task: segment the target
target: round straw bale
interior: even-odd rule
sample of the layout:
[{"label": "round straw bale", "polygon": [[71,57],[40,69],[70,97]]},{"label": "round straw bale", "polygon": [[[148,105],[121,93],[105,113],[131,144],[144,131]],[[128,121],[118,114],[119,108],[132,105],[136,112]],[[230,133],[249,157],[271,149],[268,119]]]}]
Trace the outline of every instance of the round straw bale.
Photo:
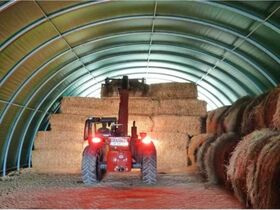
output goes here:
[{"label": "round straw bale", "polygon": [[253,100],[252,97],[248,96],[246,96],[239,99],[235,102],[232,105],[226,112],[224,115],[222,122],[223,122],[223,127],[225,132],[233,132],[240,133],[241,128],[241,124],[244,110],[249,103]]},{"label": "round straw bale", "polygon": [[255,113],[254,107],[261,103],[266,94],[265,93],[261,95],[260,95],[251,101],[246,107],[243,114],[241,125],[241,133],[242,135],[246,135],[250,133],[254,130],[256,126],[254,118],[254,111]]},{"label": "round straw bale", "polygon": [[256,122],[255,117],[255,111],[256,113],[255,107],[261,103],[264,99],[266,95],[266,93],[260,95],[251,101],[246,107],[243,114],[241,125],[241,132],[242,136],[246,135],[257,129],[264,127],[261,125],[259,125],[259,122]]},{"label": "round straw bale", "polygon": [[202,145],[198,150],[197,155],[197,164],[201,174],[205,179],[206,177],[206,171],[205,166],[204,162],[205,164],[205,159],[207,151],[211,144],[212,143],[216,140],[217,136],[216,137],[213,133],[213,135],[209,135],[205,141]]},{"label": "round straw bale", "polygon": [[276,88],[275,88],[268,92],[267,96],[264,101],[264,108],[265,106],[264,113],[264,119],[266,126],[272,128],[273,126],[273,117],[277,109],[277,106],[280,93],[280,87]]},{"label": "round straw bale", "polygon": [[278,97],[277,107],[276,105],[276,110],[273,116],[272,128],[279,130],[280,130],[280,94]]},{"label": "round straw bale", "polygon": [[223,133],[221,124],[219,123],[221,118],[222,118],[224,114],[230,107],[231,106],[224,106],[219,108],[218,108],[212,111],[208,112],[207,122],[206,123],[206,127],[207,133],[219,134]]},{"label": "round straw bale", "polygon": [[232,187],[237,198],[243,203],[247,203],[247,195],[246,180],[247,168],[250,162],[255,160],[257,157],[257,155],[261,149],[267,142],[271,136],[277,135],[277,132],[272,131],[266,128],[261,130],[257,130],[244,137],[238,144],[235,149],[230,159],[229,164],[227,171],[228,178],[232,184]]},{"label": "round straw bale", "polygon": [[214,141],[209,148],[206,154],[207,158],[205,158],[205,166],[207,174],[208,180],[211,183],[216,184],[220,184],[225,185],[226,183],[226,165],[228,165],[230,155],[234,148],[234,147],[240,139],[239,135],[235,133],[231,132],[227,133],[224,133]]},{"label": "round straw bale", "polygon": [[280,133],[279,135],[271,137],[269,142],[264,146],[259,154],[258,159],[252,161],[248,168],[247,178],[246,181],[248,192],[249,201],[253,208],[280,209],[280,201],[279,197],[280,193],[280,152],[279,154],[280,148]]},{"label": "round straw bale", "polygon": [[200,135],[193,136],[189,142],[189,145],[187,145],[187,150],[188,157],[187,157],[190,163],[190,165],[194,165],[197,161],[197,153],[199,148],[205,141],[210,136],[212,136],[212,134],[198,134]]}]

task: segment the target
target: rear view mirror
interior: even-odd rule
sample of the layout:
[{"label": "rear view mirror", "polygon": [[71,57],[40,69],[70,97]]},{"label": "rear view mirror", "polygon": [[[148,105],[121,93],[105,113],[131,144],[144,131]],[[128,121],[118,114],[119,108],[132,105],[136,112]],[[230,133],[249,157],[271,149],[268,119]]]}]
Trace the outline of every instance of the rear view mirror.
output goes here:
[{"label": "rear view mirror", "polygon": [[88,119],[85,121],[84,132],[84,140],[88,140],[89,136],[92,136],[92,123],[90,119]]}]

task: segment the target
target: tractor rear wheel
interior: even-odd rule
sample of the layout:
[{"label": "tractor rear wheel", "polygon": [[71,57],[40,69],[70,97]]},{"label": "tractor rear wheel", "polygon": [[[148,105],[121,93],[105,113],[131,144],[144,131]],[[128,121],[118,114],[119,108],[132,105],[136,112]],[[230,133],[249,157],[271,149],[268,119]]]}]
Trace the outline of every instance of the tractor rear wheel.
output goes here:
[{"label": "tractor rear wheel", "polygon": [[102,176],[102,174],[101,170],[99,166],[100,159],[98,153],[97,153],[88,146],[84,149],[82,159],[82,168],[81,166],[82,178],[83,182],[87,185],[91,185],[96,183],[101,180]]},{"label": "tractor rear wheel", "polygon": [[157,180],[157,165],[156,154],[152,154],[146,155],[144,154],[143,156],[141,172],[142,176],[142,179],[145,184],[156,184]]}]

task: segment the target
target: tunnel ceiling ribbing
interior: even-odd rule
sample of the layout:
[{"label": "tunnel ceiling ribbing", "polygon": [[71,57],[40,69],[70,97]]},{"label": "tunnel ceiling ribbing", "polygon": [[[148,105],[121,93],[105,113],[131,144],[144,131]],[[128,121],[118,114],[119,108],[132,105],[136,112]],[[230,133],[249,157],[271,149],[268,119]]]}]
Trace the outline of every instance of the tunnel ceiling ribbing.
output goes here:
[{"label": "tunnel ceiling ribbing", "polygon": [[118,77],[126,74],[132,78],[146,77],[149,82],[164,81],[192,82],[197,83],[200,98],[207,101],[210,109],[226,105],[245,95],[257,95],[280,84],[279,58],[280,46],[280,30],[279,26],[280,14],[280,3],[275,1],[222,2],[188,1],[95,1],[88,2],[68,1],[43,1],[13,2],[0,3],[0,124],[0,167],[4,174],[7,169],[13,169],[30,164],[30,156],[35,134],[54,103],[62,96],[94,96],[100,89],[100,84],[107,76]]}]

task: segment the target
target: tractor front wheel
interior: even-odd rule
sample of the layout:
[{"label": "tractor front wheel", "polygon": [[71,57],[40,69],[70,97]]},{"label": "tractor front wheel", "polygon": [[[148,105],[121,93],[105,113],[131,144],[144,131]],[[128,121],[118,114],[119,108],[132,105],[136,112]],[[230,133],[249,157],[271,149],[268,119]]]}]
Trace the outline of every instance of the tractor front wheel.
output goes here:
[{"label": "tractor front wheel", "polygon": [[82,165],[81,169],[82,177],[83,182],[87,185],[91,185],[96,183],[101,180],[102,176],[102,173],[100,167],[100,157],[97,152],[92,149],[88,146],[84,149],[82,159]]},{"label": "tractor front wheel", "polygon": [[142,176],[142,179],[145,184],[156,184],[157,180],[157,163],[156,154],[152,154],[146,155],[144,154],[143,156],[141,172]]}]

